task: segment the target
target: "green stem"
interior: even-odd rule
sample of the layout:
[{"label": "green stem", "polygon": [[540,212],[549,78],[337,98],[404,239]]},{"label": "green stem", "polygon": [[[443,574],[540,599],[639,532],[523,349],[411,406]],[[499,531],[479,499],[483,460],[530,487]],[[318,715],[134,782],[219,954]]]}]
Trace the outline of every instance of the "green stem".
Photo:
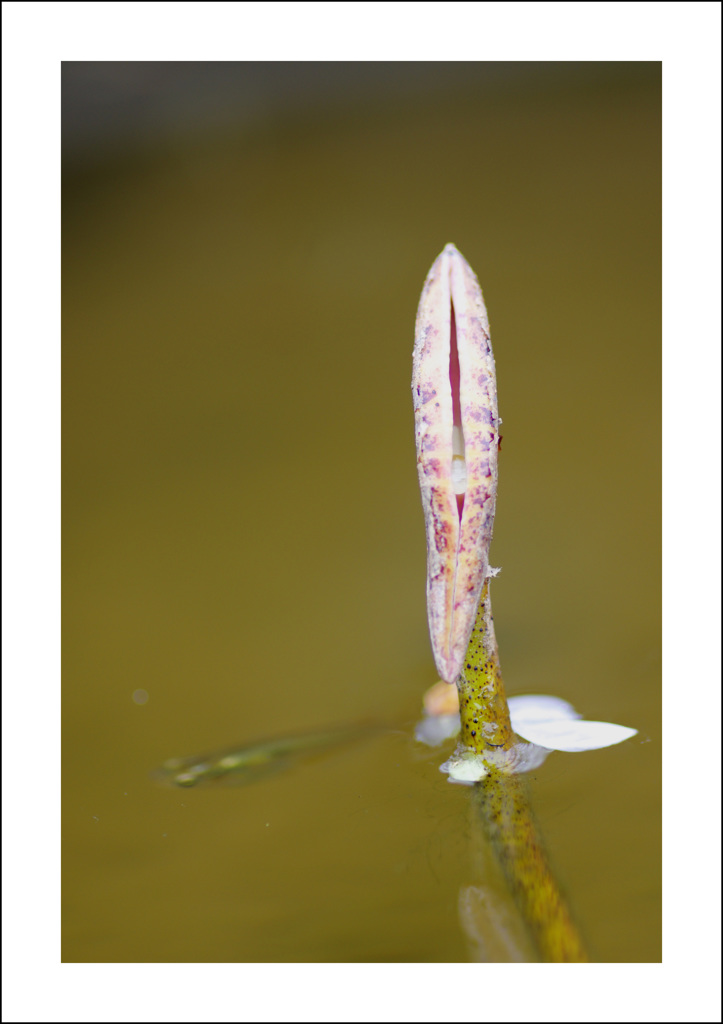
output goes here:
[{"label": "green stem", "polygon": [[461,719],[461,744],[481,755],[511,748],[516,740],[512,730],[499,661],[499,655],[494,630],[490,598],[490,579],[484,583],[476,618],[462,670],[457,680]]},{"label": "green stem", "polygon": [[505,756],[519,741],[512,729],[502,678],[492,616],[489,579],[484,584],[476,619],[462,671],[457,681],[460,701],[461,727],[460,745],[483,757],[487,773],[474,787],[474,806],[485,837],[501,868],[506,882],[542,960],[546,962],[589,962],[567,906],[551,871],[521,778],[514,774],[514,756]]}]

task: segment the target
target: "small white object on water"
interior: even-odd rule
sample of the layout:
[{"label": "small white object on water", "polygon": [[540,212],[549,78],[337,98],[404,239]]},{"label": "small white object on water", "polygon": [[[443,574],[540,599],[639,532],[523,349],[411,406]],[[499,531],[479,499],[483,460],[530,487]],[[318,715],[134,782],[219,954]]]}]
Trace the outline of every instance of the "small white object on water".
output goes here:
[{"label": "small white object on water", "polygon": [[415,725],[415,739],[420,742],[433,747],[437,746],[458,733],[461,728],[460,716],[458,712],[448,714],[436,715],[427,715]]},{"label": "small white object on water", "polygon": [[534,770],[542,764],[551,751],[524,740],[515,744],[508,750],[493,751],[482,756],[474,751],[460,746],[449,759],[440,766],[440,771],[447,773],[449,777],[448,781],[471,786],[487,775],[492,767],[496,767],[507,774],[518,774]]}]

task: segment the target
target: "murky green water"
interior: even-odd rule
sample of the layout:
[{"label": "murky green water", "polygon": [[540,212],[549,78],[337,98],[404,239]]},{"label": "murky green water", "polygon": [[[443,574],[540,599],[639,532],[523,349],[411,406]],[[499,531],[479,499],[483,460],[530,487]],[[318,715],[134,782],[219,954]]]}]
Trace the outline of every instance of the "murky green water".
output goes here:
[{"label": "murky green water", "polygon": [[[461,891],[476,881],[466,789],[449,785],[437,767],[446,755],[418,748],[410,737],[424,691],[435,679],[426,626],[424,529],[416,479],[410,384],[414,315],[424,276],[445,242],[454,241],[480,277],[490,315],[504,434],[493,561],[504,568],[492,595],[507,692],[556,694],[591,718],[636,726],[640,736],[617,747],[583,754],[553,754],[532,779],[532,800],[554,864],[595,960],[660,960],[659,442],[660,422],[660,94],[653,67],[648,78],[584,89],[484,92],[350,109],[346,114],[280,120],[244,133],[183,140],[97,168],[68,170],[64,214],[64,766],[64,961],[461,961],[472,954],[457,911]],[[395,728],[244,788],[161,788],[150,776],[164,760],[268,736],[369,719],[389,721]]]}]

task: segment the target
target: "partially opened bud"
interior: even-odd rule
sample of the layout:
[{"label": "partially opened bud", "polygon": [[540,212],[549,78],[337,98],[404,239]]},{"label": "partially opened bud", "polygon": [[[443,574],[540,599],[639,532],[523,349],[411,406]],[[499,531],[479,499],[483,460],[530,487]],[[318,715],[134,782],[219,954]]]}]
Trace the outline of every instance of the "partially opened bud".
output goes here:
[{"label": "partially opened bud", "polygon": [[432,266],[423,289],[416,322],[412,389],[414,402],[417,461],[427,535],[427,601],[430,633],[438,674],[452,684],[460,673],[473,626],[483,584],[489,570],[489,553],[496,501],[499,428],[495,371],[486,310],[477,277],[453,244],[448,244]]}]

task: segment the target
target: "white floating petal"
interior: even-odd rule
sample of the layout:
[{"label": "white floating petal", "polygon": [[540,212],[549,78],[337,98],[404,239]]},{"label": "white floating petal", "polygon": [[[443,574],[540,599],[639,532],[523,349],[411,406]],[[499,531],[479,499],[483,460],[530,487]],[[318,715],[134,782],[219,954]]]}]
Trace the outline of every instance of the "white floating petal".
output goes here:
[{"label": "white floating petal", "polygon": [[635,735],[637,730],[615,724],[582,720],[572,706],[560,698],[536,695],[510,698],[509,705],[512,728],[520,736],[532,743],[553,750],[576,752],[602,748],[619,743]]},{"label": "white floating petal", "polygon": [[578,719],[582,716],[566,701],[558,697],[543,695],[523,695],[509,698],[508,704],[513,728],[519,735],[525,735],[522,730],[527,725],[557,719]]},{"label": "white floating petal", "polygon": [[531,742],[558,751],[576,752],[602,748],[619,743],[635,735],[637,730],[615,724],[591,721],[577,720],[562,720],[552,720],[527,728],[525,738]]},{"label": "white floating petal", "polygon": [[460,716],[458,712],[441,715],[427,715],[415,725],[415,740],[430,746],[437,746],[460,731],[461,727]]}]

